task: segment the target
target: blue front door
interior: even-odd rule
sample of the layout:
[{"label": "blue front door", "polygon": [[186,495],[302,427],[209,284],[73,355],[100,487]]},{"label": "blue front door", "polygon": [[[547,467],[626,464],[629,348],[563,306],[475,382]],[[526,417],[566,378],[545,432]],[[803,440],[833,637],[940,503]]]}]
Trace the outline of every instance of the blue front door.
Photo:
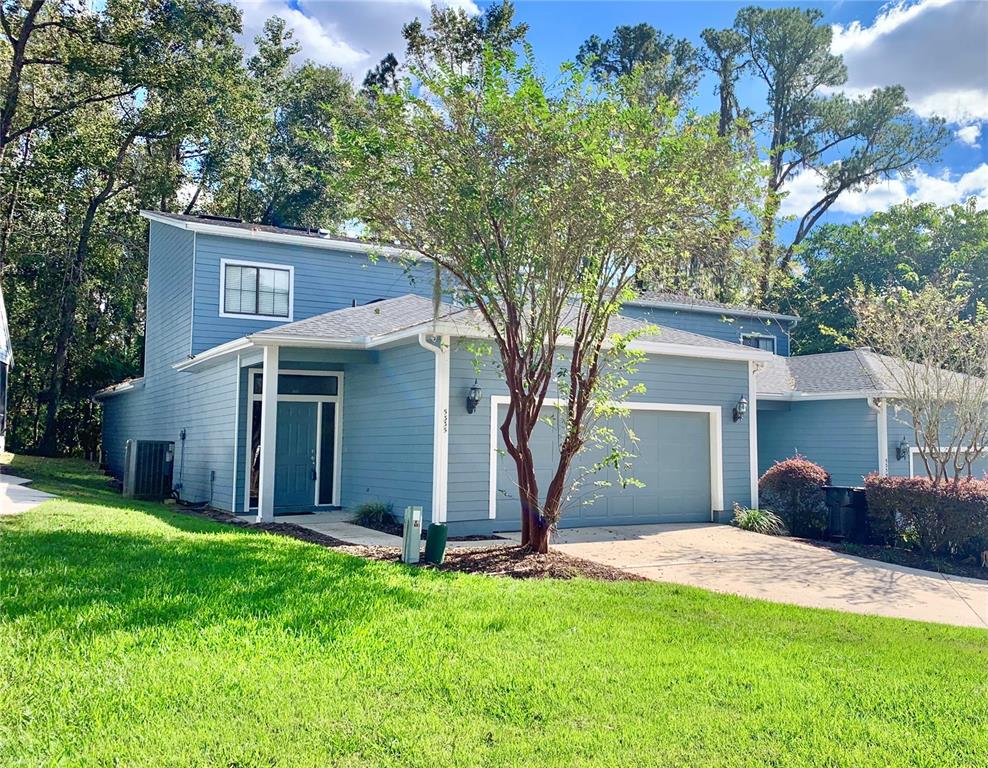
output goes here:
[{"label": "blue front door", "polygon": [[290,511],[312,507],[315,501],[317,416],[317,404],[313,402],[283,402],[278,402],[278,415],[275,470],[275,506],[277,510]]}]

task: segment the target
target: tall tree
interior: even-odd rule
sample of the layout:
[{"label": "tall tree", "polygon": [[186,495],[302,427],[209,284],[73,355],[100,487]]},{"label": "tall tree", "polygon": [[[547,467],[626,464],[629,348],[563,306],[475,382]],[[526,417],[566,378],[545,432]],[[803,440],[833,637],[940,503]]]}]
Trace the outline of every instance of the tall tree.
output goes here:
[{"label": "tall tree", "polygon": [[491,3],[483,14],[471,15],[462,9],[432,5],[428,25],[417,18],[403,26],[402,35],[406,46],[404,62],[400,63],[393,52],[387,54],[376,67],[369,71],[364,81],[365,94],[372,97],[375,89],[398,92],[400,79],[411,63],[421,68],[435,62],[462,72],[481,65],[483,50],[488,49],[500,56],[509,55],[514,47],[523,41],[528,30],[527,23],[514,24],[514,6],[511,0]]},{"label": "tall tree", "polygon": [[[595,420],[614,414],[613,401],[628,391],[623,376],[634,338],[613,333],[609,324],[636,278],[649,275],[691,243],[715,241],[720,234],[710,223],[714,203],[725,189],[737,189],[736,156],[716,134],[715,121],[686,117],[665,101],[658,105],[636,98],[640,83],[625,81],[593,87],[580,70],[567,68],[557,89],[549,88],[530,63],[519,65],[492,53],[470,74],[441,62],[419,72],[423,87],[414,91],[409,81],[397,95],[381,94],[369,131],[342,135],[359,214],[380,236],[407,244],[456,278],[451,290],[474,308],[489,334],[511,398],[499,430],[517,473],[524,543],[540,553],[547,550],[550,531],[565,511],[574,459],[589,441],[606,440],[607,430],[593,431]],[[538,482],[531,440],[551,391],[564,401],[555,417],[560,433],[559,458],[546,488]]]},{"label": "tall tree", "polygon": [[741,110],[736,92],[737,82],[751,63],[747,57],[745,39],[734,29],[717,30],[708,27],[700,34],[706,47],[701,56],[702,64],[717,77],[716,91],[719,97],[719,116],[718,131],[721,136],[729,135],[737,118],[741,117]]},{"label": "tall tree", "polygon": [[[909,112],[905,92],[901,85],[876,89],[869,95],[853,99],[840,95],[826,95],[846,82],[847,74],[841,57],[830,52],[832,29],[822,23],[823,13],[814,9],[746,7],[737,14],[734,29],[744,39],[753,72],[767,90],[767,111],[762,128],[768,137],[768,174],[759,243],[762,272],[759,287],[760,300],[768,300],[776,273],[788,273],[797,246],[844,192],[862,189],[896,174],[908,172],[921,162],[936,158],[948,134],[941,119],[921,121]],[[798,217],[797,231],[787,246],[778,246],[776,222],[787,186],[798,172],[815,174],[820,180],[820,196]]]},{"label": "tall tree", "polygon": [[315,228],[328,228],[340,223],[345,205],[333,186],[324,184],[321,174],[330,172],[334,164],[332,137],[334,123],[351,124],[356,118],[352,84],[338,68],[306,63],[296,67],[291,61],[300,49],[284,19],[273,17],[265,23],[263,34],[256,38],[257,52],[247,63],[248,79],[240,84],[241,100],[221,124],[227,138],[213,143],[201,169],[201,185],[211,188],[209,196],[186,210],[200,209],[270,225]]},{"label": "tall tree", "polygon": [[602,82],[629,75],[639,69],[639,82],[645,96],[652,98],[661,97],[684,104],[696,88],[702,71],[699,53],[689,41],[662,34],[648,23],[641,23],[633,26],[623,25],[616,27],[611,37],[605,40],[594,34],[581,45],[577,55],[577,61],[588,68],[595,78]]},{"label": "tall tree", "polygon": [[933,204],[904,203],[849,224],[826,224],[812,233],[800,255],[802,270],[794,294],[793,307],[802,318],[794,332],[793,345],[803,354],[832,351],[841,347],[841,340],[852,336],[856,319],[848,299],[858,288],[876,291],[898,289],[918,290],[949,275],[963,275],[968,285],[969,302],[965,309],[967,317],[974,316],[977,302],[988,303],[988,211],[977,210],[973,200],[969,204],[940,207]]}]

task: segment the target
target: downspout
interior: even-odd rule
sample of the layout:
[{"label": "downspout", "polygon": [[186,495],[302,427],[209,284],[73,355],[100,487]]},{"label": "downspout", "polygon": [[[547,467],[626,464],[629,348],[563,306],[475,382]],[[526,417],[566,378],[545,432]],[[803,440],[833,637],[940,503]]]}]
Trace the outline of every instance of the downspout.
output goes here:
[{"label": "downspout", "polygon": [[447,515],[448,459],[449,391],[450,366],[449,343],[449,336],[438,336],[438,344],[429,341],[426,334],[420,333],[417,338],[419,346],[435,354],[434,419],[432,490],[432,523],[445,523]]},{"label": "downspout", "polygon": [[887,401],[882,398],[868,398],[867,403],[869,408],[877,413],[878,464],[878,474],[881,476],[888,476],[889,471],[888,448],[888,410]]}]

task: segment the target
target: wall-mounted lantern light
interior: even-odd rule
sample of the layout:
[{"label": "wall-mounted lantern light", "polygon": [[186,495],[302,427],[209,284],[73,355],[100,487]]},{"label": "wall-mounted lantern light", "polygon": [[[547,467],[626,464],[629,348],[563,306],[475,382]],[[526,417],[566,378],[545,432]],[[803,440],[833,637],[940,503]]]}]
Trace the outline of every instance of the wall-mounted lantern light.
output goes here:
[{"label": "wall-mounted lantern light", "polygon": [[482,398],[482,390],[475,378],[475,381],[468,391],[466,401],[467,412],[470,414],[474,413]]},{"label": "wall-mounted lantern light", "polygon": [[733,410],[733,418],[734,422],[740,421],[744,418],[748,411],[748,402],[745,396],[743,394],[737,402]]},{"label": "wall-mounted lantern light", "polygon": [[901,461],[908,457],[910,448],[910,445],[904,436],[902,437],[896,448],[896,458]]}]

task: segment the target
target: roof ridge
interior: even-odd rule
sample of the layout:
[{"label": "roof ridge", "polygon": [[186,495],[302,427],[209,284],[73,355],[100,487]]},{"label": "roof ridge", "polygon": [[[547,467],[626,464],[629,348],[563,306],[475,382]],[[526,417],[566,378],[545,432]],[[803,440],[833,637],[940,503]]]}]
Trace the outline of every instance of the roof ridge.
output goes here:
[{"label": "roof ridge", "polygon": [[871,382],[875,390],[882,391],[886,390],[886,384],[875,369],[873,361],[870,358],[876,354],[871,350],[866,348],[855,348],[854,352],[857,358],[860,362],[867,376]]}]

